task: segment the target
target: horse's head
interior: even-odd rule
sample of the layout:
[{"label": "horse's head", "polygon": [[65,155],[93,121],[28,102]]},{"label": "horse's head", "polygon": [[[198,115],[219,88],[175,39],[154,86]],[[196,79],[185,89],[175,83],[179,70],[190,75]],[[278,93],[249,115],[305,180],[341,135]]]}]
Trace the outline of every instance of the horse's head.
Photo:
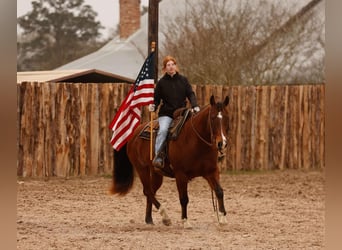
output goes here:
[{"label": "horse's head", "polygon": [[228,112],[226,108],[229,102],[229,98],[230,97],[226,96],[223,102],[216,102],[216,101],[213,95],[212,95],[210,99],[210,124],[212,132],[212,139],[216,145],[220,153],[223,154],[223,150],[227,147],[227,135],[229,127],[229,121]]}]

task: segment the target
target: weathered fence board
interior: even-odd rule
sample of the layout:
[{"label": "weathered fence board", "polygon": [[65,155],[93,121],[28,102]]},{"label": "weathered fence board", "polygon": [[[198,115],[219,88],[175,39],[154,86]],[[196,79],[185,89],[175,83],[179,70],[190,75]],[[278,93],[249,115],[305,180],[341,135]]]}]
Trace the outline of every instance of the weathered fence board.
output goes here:
[{"label": "weathered fence board", "polygon": [[[88,83],[48,83],[26,82],[17,85],[18,101],[18,155],[17,176],[43,177],[56,176],[83,176],[88,175],[111,174],[113,162],[113,151],[109,142],[112,134],[108,127],[130,87],[130,84],[118,84],[106,83],[102,84]],[[220,98],[230,96],[229,112],[230,116],[229,146],[227,150],[225,160],[221,166],[222,170],[245,170],[294,169],[319,169],[324,168],[324,131],[325,127],[324,118],[324,111],[325,85],[312,85],[231,86],[213,85],[193,85],[200,106],[207,105],[212,94]],[[142,121],[149,120],[149,112],[144,107]]]}]

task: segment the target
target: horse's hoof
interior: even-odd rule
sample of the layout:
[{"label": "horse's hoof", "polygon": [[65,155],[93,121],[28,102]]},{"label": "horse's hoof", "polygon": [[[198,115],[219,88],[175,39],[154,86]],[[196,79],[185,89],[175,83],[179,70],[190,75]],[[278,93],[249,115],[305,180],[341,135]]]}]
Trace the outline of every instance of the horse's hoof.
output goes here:
[{"label": "horse's hoof", "polygon": [[163,219],[162,221],[164,225],[169,226],[171,225],[171,220],[169,219]]},{"label": "horse's hoof", "polygon": [[227,222],[226,215],[225,215],[222,213],[220,213],[219,216],[219,223],[220,225],[224,225],[228,223]]},{"label": "horse's hoof", "polygon": [[191,229],[192,227],[192,226],[188,220],[186,219],[182,219],[184,229]]}]

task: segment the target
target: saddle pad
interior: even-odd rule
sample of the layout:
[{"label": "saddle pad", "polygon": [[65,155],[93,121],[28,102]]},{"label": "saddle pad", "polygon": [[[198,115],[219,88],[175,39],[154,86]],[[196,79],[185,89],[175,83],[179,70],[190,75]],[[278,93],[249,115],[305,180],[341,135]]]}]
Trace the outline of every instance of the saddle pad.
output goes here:
[{"label": "saddle pad", "polygon": [[[185,122],[189,116],[190,112],[190,109],[186,109],[183,113],[183,114],[175,118],[172,122],[170,126],[168,136],[167,138],[170,140],[176,140]],[[150,132],[151,128],[150,123],[147,123],[140,133],[139,137],[146,140],[150,140]],[[157,120],[153,120],[153,137],[155,138],[157,132],[159,128],[159,124]]]},{"label": "saddle pad", "polygon": [[[140,133],[138,137],[146,140],[150,140],[150,133],[151,125],[150,127],[151,122],[147,123]],[[154,120],[153,123],[153,136],[155,137],[157,130],[158,132],[159,126],[159,122],[158,124],[157,120]]]}]

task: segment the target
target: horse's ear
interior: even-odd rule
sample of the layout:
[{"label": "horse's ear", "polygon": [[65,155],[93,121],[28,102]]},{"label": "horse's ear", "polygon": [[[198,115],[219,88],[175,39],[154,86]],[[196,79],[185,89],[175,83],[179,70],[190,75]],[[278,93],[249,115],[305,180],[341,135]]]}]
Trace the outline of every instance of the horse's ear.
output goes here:
[{"label": "horse's ear", "polygon": [[211,95],[210,99],[210,103],[212,106],[216,104],[215,100],[214,95]]},{"label": "horse's ear", "polygon": [[226,96],[224,102],[224,106],[227,106],[229,103],[229,98],[230,97]]}]

